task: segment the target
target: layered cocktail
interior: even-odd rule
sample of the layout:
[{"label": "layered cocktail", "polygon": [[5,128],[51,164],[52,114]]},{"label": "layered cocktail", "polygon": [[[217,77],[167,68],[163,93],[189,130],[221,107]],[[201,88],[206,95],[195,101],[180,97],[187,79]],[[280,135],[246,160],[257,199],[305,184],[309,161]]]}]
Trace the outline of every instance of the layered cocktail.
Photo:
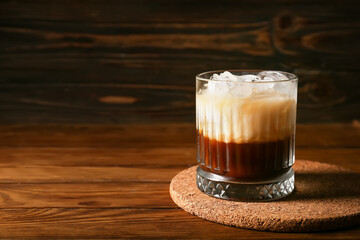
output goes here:
[{"label": "layered cocktail", "polygon": [[196,79],[196,118],[197,140],[197,160],[199,164],[197,175],[197,184],[199,189],[207,194],[215,197],[233,200],[272,200],[281,198],[291,193],[294,188],[294,174],[291,168],[294,162],[295,150],[295,134],[297,91],[297,78],[294,74],[276,71],[214,71],[199,74]]}]

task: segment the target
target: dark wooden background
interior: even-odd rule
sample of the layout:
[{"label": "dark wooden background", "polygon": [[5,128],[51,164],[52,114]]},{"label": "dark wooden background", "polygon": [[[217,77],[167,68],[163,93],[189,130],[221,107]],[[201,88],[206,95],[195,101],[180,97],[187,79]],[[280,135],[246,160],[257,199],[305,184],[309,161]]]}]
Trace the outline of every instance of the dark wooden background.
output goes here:
[{"label": "dark wooden background", "polygon": [[292,72],[300,76],[298,123],[352,121],[360,117],[360,65],[360,2],[345,0],[246,0],[242,1],[196,0],[106,0],[98,1],[10,0],[0,2],[0,123],[131,123],[194,122],[194,77],[197,73],[208,70],[231,68],[256,69],[278,69]]}]

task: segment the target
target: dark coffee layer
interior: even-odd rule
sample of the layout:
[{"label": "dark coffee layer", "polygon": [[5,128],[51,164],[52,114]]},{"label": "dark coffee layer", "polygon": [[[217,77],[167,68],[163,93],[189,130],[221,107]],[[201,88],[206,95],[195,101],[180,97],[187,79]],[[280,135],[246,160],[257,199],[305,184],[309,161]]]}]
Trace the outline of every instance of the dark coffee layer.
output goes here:
[{"label": "dark coffee layer", "polygon": [[197,160],[203,170],[224,176],[229,178],[229,180],[252,181],[259,181],[274,178],[286,172],[291,166],[294,160],[294,136],[288,137],[284,139],[276,141],[266,142],[240,143],[228,143],[209,138],[198,132]]}]

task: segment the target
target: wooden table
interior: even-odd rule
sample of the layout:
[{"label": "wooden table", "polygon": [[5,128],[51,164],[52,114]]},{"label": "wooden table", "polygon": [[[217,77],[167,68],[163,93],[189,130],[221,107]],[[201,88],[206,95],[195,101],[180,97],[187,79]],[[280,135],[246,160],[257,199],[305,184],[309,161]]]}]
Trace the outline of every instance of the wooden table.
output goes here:
[{"label": "wooden table", "polygon": [[[194,124],[146,125],[0,125],[1,145],[0,191],[1,195],[0,224],[0,236],[10,238],[97,238],[118,238],[215,239],[272,239],[276,238],[287,239],[301,239],[305,238],[318,239],[355,239],[360,237],[360,228],[331,232],[302,234],[265,232],[239,229],[209,222],[191,215],[178,208],[172,201],[168,191],[170,180],[181,170],[195,164],[195,147]],[[360,127],[358,121],[351,124],[297,125],[297,146],[296,153],[297,159],[306,159],[338,164],[360,172]]]}]

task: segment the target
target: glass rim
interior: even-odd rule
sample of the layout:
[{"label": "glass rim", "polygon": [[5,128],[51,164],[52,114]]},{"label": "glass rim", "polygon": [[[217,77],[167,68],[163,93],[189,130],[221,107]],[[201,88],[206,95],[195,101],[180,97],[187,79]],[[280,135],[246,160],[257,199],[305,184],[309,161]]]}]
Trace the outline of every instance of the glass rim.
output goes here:
[{"label": "glass rim", "polygon": [[[215,70],[203,72],[196,75],[196,80],[208,81],[215,82],[229,82],[237,84],[237,83],[242,84],[264,84],[269,83],[284,82],[297,81],[298,79],[297,75],[287,72],[283,71],[269,70],[265,70],[247,69],[228,69],[224,70]],[[235,81],[225,80],[215,80],[208,78],[203,77],[202,75],[209,74],[221,73],[225,71],[229,71],[230,73],[235,72],[249,72],[249,74],[257,72],[258,73],[264,71],[272,71],[279,72],[285,74],[288,78],[289,79],[283,80],[267,81],[255,82]]]}]

